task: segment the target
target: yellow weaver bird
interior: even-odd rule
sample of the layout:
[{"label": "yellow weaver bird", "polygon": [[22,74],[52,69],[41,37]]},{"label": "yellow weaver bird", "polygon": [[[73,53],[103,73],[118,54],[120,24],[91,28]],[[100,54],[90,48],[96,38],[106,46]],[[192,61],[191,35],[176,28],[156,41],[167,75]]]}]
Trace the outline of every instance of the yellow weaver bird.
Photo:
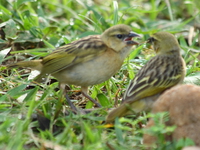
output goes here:
[{"label": "yellow weaver bird", "polygon": [[159,32],[154,34],[149,38],[148,43],[152,43],[155,53],[156,51],[156,56],[151,59],[147,64],[142,67],[136,75],[134,79],[132,80],[127,88],[123,98],[122,103],[119,107],[111,111],[108,115],[106,119],[106,123],[113,122],[116,117],[121,117],[134,112],[138,112],[145,111],[151,109],[152,105],[162,92],[169,88],[174,86],[182,82],[185,76],[185,63],[180,53],[180,47],[175,37],[171,34],[167,32]]},{"label": "yellow weaver bird", "polygon": [[[73,85],[81,86],[82,94],[94,103],[99,107],[102,106],[87,94],[88,86],[95,85],[103,82],[107,80],[112,76],[120,69],[122,65],[124,60],[129,54],[133,45],[137,45],[139,44],[131,39],[134,37],[138,37],[139,35],[133,32],[129,26],[123,24],[119,24],[107,29],[100,35],[93,35],[85,37],[73,42],[60,47],[42,59],[38,60],[24,61],[9,65],[9,67],[28,67],[40,71],[40,74],[36,77],[35,81],[39,81],[47,75],[50,74],[55,77],[59,81],[60,85],[60,89],[64,91],[66,84]],[[68,96],[66,95],[68,102],[72,104],[70,101]]]}]

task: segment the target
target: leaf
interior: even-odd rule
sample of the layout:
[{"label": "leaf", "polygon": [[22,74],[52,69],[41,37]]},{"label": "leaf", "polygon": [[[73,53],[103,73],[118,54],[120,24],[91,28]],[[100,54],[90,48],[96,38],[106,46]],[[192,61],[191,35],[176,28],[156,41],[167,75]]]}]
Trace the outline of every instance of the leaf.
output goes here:
[{"label": "leaf", "polygon": [[27,114],[27,119],[31,118],[31,114],[33,113],[35,105],[36,105],[35,98],[36,100],[36,96],[38,89],[38,87],[34,87],[36,88],[30,90],[30,92],[29,92],[24,100],[25,102],[28,101],[29,101],[29,108]]},{"label": "leaf", "polygon": [[135,75],[132,67],[130,64],[131,63],[128,63],[127,66],[129,74],[129,78],[132,79],[136,76]]},{"label": "leaf", "polygon": [[[5,17],[6,15],[11,16],[12,15],[12,12],[6,8],[1,5],[0,5],[0,10],[1,10],[1,17]],[[2,25],[5,26],[5,22],[4,22],[0,24],[0,27],[2,27]],[[0,20],[3,21],[3,20]],[[2,18],[1,19],[2,19]],[[3,24],[4,24],[4,25]]]},{"label": "leaf", "polygon": [[78,36],[80,38],[81,38],[91,35],[99,35],[99,33],[97,32],[91,31],[87,31],[83,33]]},{"label": "leaf", "polygon": [[194,146],[195,144],[193,140],[189,138],[185,137],[187,138],[182,138],[177,141],[176,146],[177,149],[180,149],[184,147],[190,146]]},{"label": "leaf", "polygon": [[97,97],[99,101],[102,106],[109,106],[110,104],[109,100],[108,99],[104,94],[101,93],[97,95]]},{"label": "leaf", "polygon": [[27,2],[30,2],[34,0],[17,0],[15,3],[15,8],[18,9],[19,9],[19,6]]},{"label": "leaf", "polygon": [[44,27],[43,32],[45,35],[46,36],[49,34],[56,32],[56,30],[59,28],[55,26],[50,26],[45,28]]},{"label": "leaf", "polygon": [[7,21],[6,24],[4,31],[7,38],[12,38],[10,39],[16,38],[17,34],[16,36],[17,32],[17,30],[16,23],[14,21],[14,20],[11,19]]},{"label": "leaf", "polygon": [[23,43],[27,42],[36,43],[41,41],[41,39],[37,38],[36,38],[28,31],[24,32],[22,32],[18,34],[18,36],[16,40],[14,40],[14,43]]},{"label": "leaf", "polygon": [[114,13],[114,23],[112,24],[116,25],[118,21],[118,2],[117,1],[113,1]]},{"label": "leaf", "polygon": [[92,108],[94,104],[90,101],[89,100],[86,104],[85,108],[88,109]]},{"label": "leaf", "polygon": [[93,133],[90,126],[88,126],[90,125],[85,123],[87,122],[83,122],[85,132],[86,136],[90,143],[91,141],[91,143],[95,142],[95,134],[93,134]]},{"label": "leaf", "polygon": [[11,47],[7,48],[3,50],[0,51],[0,65],[2,63],[4,59],[10,51],[11,49]]},{"label": "leaf", "polygon": [[200,85],[200,72],[195,72],[197,73],[193,73],[186,77],[185,76],[184,83],[188,83],[193,84]]},{"label": "leaf", "polygon": [[16,98],[21,95],[25,93],[23,90],[28,86],[25,84],[23,84],[19,86],[14,88],[9,91],[8,92],[7,94],[12,97],[15,98]]},{"label": "leaf", "polygon": [[144,44],[141,45],[133,50],[129,56],[130,61],[132,59],[134,59],[137,55],[138,57],[138,55],[143,48],[144,46]]},{"label": "leaf", "polygon": [[115,133],[116,131],[117,140],[121,143],[125,142],[124,141],[124,139],[122,135],[123,135],[123,133],[120,127],[119,129],[118,126],[121,126],[121,122],[120,124],[118,116],[115,120]]},{"label": "leaf", "polygon": [[97,12],[94,8],[90,6],[86,6],[88,10],[93,12],[95,17],[96,17],[96,21],[97,19],[99,24],[100,23],[106,28],[110,27],[109,26],[108,24],[99,12]]}]

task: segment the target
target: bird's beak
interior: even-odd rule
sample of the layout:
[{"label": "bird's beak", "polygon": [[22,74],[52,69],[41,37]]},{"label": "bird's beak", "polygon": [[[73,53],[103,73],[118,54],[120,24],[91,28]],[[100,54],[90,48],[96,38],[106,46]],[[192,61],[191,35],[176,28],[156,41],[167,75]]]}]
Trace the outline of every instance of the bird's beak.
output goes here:
[{"label": "bird's beak", "polygon": [[139,45],[139,43],[135,41],[132,40],[132,38],[137,37],[141,37],[139,35],[131,31],[127,36],[126,38],[125,36],[124,42],[125,40],[127,44],[130,45]]},{"label": "bird's beak", "polygon": [[152,44],[155,40],[153,37],[151,37],[147,39],[146,43],[148,43]]}]

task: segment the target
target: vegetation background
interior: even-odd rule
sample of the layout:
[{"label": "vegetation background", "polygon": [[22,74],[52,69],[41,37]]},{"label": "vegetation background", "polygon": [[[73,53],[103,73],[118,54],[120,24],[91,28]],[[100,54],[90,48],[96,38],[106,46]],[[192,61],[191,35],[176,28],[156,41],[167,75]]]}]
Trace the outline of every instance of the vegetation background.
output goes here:
[{"label": "vegetation background", "polygon": [[[200,84],[200,22],[200,0],[120,0],[116,1],[108,0],[104,1],[100,0],[9,0],[0,0],[0,98],[0,149],[13,150],[20,150],[25,149],[34,150],[38,149],[43,150],[50,150],[48,149],[61,150],[67,149],[76,150],[89,150],[94,149],[99,150],[146,149],[141,140],[144,132],[143,127],[151,114],[142,113],[136,116],[131,116],[131,118],[121,118],[116,121],[114,127],[102,124],[104,120],[109,108],[118,103],[121,99],[128,83],[138,71],[149,59],[155,55],[148,45],[143,43],[151,34],[161,30],[170,32],[176,35],[182,49],[182,53],[187,65],[187,74],[185,79],[185,83]],[[38,59],[48,54],[55,48],[85,36],[93,34],[99,34],[111,26],[124,23],[131,26],[133,30],[143,36],[141,40],[141,45],[137,47],[125,61],[120,71],[108,81],[90,88],[90,94],[93,98],[98,99],[105,108],[96,110],[91,113],[83,115],[77,115],[69,113],[67,104],[63,102],[61,113],[57,119],[53,121],[53,116],[58,106],[59,95],[58,84],[52,77],[48,84],[42,83],[38,85],[28,80],[36,73],[27,69],[7,69],[5,65],[24,60]],[[180,149],[186,145],[193,145],[192,141],[188,139],[183,139],[178,141],[170,142],[165,141],[162,134],[173,131],[174,127],[168,128],[161,123],[167,119],[166,114],[154,115],[159,124],[151,130],[159,137],[158,146],[154,149]],[[68,93],[77,107],[84,109],[92,108],[92,104],[83,98],[80,93],[75,91],[79,90],[79,87],[73,86],[69,86]]]}]

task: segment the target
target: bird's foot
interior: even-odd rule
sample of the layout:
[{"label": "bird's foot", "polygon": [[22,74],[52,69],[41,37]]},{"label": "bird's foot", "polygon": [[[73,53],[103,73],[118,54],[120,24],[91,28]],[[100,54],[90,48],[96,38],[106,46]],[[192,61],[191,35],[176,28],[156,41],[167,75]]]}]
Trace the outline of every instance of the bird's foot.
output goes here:
[{"label": "bird's foot", "polygon": [[81,93],[92,102],[98,107],[101,108],[102,107],[101,104],[100,104],[95,100],[88,95],[83,92]]}]

